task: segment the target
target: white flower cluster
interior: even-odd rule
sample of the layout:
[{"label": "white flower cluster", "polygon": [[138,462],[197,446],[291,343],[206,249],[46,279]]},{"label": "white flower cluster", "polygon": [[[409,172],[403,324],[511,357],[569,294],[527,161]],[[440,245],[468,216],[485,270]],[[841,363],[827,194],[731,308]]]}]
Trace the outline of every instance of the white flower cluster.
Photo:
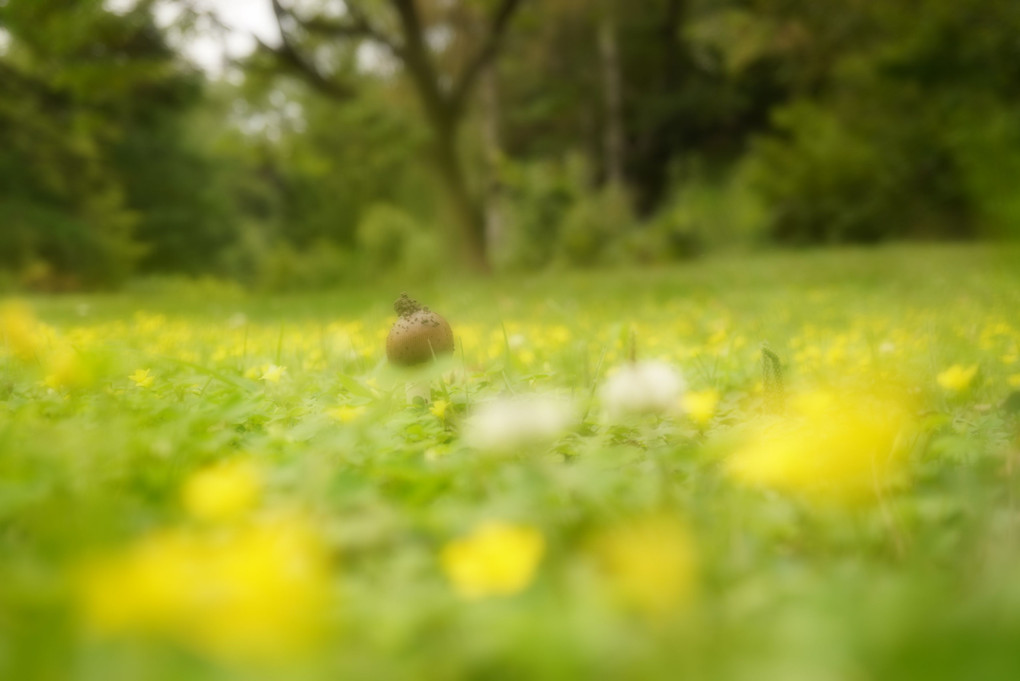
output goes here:
[{"label": "white flower cluster", "polygon": [[680,373],[671,365],[657,361],[643,361],[622,367],[612,375],[602,386],[599,394],[604,408],[610,418],[615,419],[635,414],[656,413],[670,413],[679,410],[681,396],[687,387]]},{"label": "white flower cluster", "polygon": [[565,432],[576,420],[575,408],[569,402],[552,396],[539,395],[502,398],[480,405],[464,423],[464,440],[471,447],[485,451],[507,453],[549,444]]}]

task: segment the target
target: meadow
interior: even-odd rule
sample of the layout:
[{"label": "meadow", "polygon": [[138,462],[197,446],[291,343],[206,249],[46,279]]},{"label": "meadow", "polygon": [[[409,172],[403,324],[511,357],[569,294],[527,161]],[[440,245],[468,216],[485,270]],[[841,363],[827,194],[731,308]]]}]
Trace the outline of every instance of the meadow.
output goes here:
[{"label": "meadow", "polygon": [[[428,679],[997,679],[1020,678],[1020,514],[1020,251],[1012,247],[942,245],[718,257],[670,268],[559,273],[481,281],[394,282],[305,295],[260,297],[215,283],[144,285],[121,294],[26,297],[0,301],[0,679]],[[387,365],[384,343],[403,289],[450,320],[457,351],[412,374]],[[409,384],[426,385],[429,400],[408,400]]]}]

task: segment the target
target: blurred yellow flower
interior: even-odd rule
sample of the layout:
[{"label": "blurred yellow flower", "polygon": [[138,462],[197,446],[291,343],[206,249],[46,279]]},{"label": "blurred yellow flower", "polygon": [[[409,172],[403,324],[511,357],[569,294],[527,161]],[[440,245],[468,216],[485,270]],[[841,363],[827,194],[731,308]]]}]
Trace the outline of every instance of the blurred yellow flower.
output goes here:
[{"label": "blurred yellow flower", "polygon": [[87,388],[95,382],[95,367],[74,348],[64,345],[56,349],[46,357],[44,364],[46,372],[43,382],[46,386],[55,390],[63,388],[68,389]]},{"label": "blurred yellow flower", "polygon": [[446,413],[449,406],[449,402],[441,399],[435,401],[430,408],[430,412],[440,420],[445,421],[446,417]]},{"label": "blurred yellow flower", "polygon": [[595,549],[613,596],[624,607],[652,617],[661,617],[682,607],[691,599],[695,589],[697,565],[695,546],[686,527],[675,518],[665,515],[657,515],[638,519],[610,530],[597,539]]},{"label": "blurred yellow flower", "polygon": [[705,424],[714,416],[716,407],[720,397],[718,391],[714,389],[708,389],[699,391],[690,391],[684,394],[681,399],[681,406],[686,413],[692,420],[701,425]]},{"label": "blurred yellow flower", "polygon": [[235,519],[254,508],[259,502],[263,485],[260,472],[254,464],[244,459],[234,459],[211,466],[192,475],[185,483],[182,490],[182,501],[189,514],[198,519],[213,522],[221,522]]},{"label": "blurred yellow flower", "polygon": [[0,349],[6,347],[11,354],[21,360],[29,360],[35,358],[40,351],[41,343],[41,325],[36,319],[32,311],[26,304],[16,301],[6,301],[0,305]]},{"label": "blurred yellow flower", "polygon": [[906,453],[899,440],[910,424],[907,410],[899,403],[863,395],[845,395],[822,391],[816,391],[796,396],[791,402],[791,413],[781,422],[751,436],[748,442],[731,457],[727,464],[728,471],[735,479],[750,485],[767,487],[807,497],[815,501],[851,502],[866,501],[897,480],[902,470]]},{"label": "blurred yellow flower", "polygon": [[150,387],[154,383],[154,378],[151,374],[150,370],[146,369],[138,369],[129,376],[130,380],[134,382],[137,387],[144,388]]},{"label": "blurred yellow flower", "polygon": [[954,365],[939,373],[937,377],[937,381],[940,386],[945,389],[952,392],[960,392],[968,388],[971,384],[978,370],[978,365],[973,365],[966,367],[959,365]]},{"label": "blurred yellow flower", "polygon": [[1016,388],[1020,388],[1020,373],[1012,374],[1007,378],[1008,384],[1012,387]]},{"label": "blurred yellow flower", "polygon": [[233,661],[285,660],[309,650],[320,636],[330,593],[328,564],[323,546],[305,523],[294,517],[209,533],[196,533],[183,530],[158,531],[121,552],[91,563],[83,569],[78,584],[81,609],[90,628],[100,635],[151,634],[178,642],[204,654]]},{"label": "blurred yellow flower", "polygon": [[441,567],[457,592],[463,597],[470,599],[515,594],[525,589],[531,582],[544,551],[545,543],[542,534],[535,528],[494,521],[480,525],[471,535],[447,543],[440,555]]},{"label": "blurred yellow flower", "polygon": [[333,418],[342,423],[349,423],[354,421],[361,417],[365,411],[365,406],[354,407],[347,405],[341,405],[328,411],[328,414]]}]

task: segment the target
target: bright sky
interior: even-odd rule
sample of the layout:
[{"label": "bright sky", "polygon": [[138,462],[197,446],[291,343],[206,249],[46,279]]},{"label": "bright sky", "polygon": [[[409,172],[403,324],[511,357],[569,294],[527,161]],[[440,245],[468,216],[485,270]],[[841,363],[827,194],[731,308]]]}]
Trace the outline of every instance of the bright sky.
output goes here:
[{"label": "bright sky", "polygon": [[[253,33],[269,44],[278,43],[278,34],[270,0],[163,0],[156,8],[157,21],[165,25],[173,21],[181,13],[182,6],[189,5],[200,11],[211,11],[229,30],[225,32],[216,30],[209,26],[200,26],[197,35],[190,35],[181,41],[180,47],[189,58],[208,72],[215,74],[223,74],[226,59],[239,57],[248,53],[255,47]],[[134,6],[136,0],[106,0],[106,5],[117,12]]]}]

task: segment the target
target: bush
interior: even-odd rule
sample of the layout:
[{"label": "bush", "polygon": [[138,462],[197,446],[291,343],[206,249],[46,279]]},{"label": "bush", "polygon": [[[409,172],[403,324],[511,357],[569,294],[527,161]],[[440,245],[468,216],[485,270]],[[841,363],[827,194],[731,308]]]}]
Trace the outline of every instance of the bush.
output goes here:
[{"label": "bush", "polygon": [[594,193],[583,196],[575,202],[563,220],[557,245],[557,261],[572,266],[587,267],[616,262],[625,259],[621,249],[622,239],[636,228],[635,219],[628,196],[623,188],[610,185]]},{"label": "bush", "polygon": [[352,254],[327,241],[319,241],[306,250],[298,250],[288,244],[282,243],[267,252],[259,264],[256,286],[262,290],[281,291],[310,290],[334,287],[357,279],[361,274],[362,268]]},{"label": "bush", "polygon": [[396,207],[388,204],[374,204],[367,209],[358,223],[356,231],[357,246],[364,259],[375,268],[382,270],[392,269],[403,262],[409,241],[422,227],[408,214]]},{"label": "bush", "polygon": [[639,232],[641,249],[635,256],[641,262],[682,260],[695,257],[705,250],[744,248],[758,244],[764,239],[768,215],[760,197],[752,189],[746,173],[734,172],[721,178],[709,178],[696,167],[688,173],[689,178],[674,190],[670,199],[654,217],[647,228]]},{"label": "bush", "polygon": [[844,123],[837,112],[802,100],[780,111],[774,120],[782,135],[762,139],[757,142],[747,163],[752,182],[769,206],[771,213],[771,236],[777,241],[794,244],[875,241],[890,232],[890,223],[899,210],[895,200],[895,183],[890,170],[888,150],[879,148],[874,139],[859,134]]},{"label": "bush", "polygon": [[496,267],[502,269],[534,270],[546,266],[555,258],[562,224],[570,210],[584,193],[588,174],[584,158],[574,155],[563,161],[505,162],[502,168],[502,177],[505,200],[501,207],[505,214],[505,231],[494,256]]},{"label": "bush", "polygon": [[358,252],[367,268],[365,274],[369,275],[399,270],[402,275],[414,279],[428,278],[437,272],[444,255],[437,235],[430,225],[424,224],[397,207],[387,204],[375,204],[368,209],[358,224],[356,233]]}]

